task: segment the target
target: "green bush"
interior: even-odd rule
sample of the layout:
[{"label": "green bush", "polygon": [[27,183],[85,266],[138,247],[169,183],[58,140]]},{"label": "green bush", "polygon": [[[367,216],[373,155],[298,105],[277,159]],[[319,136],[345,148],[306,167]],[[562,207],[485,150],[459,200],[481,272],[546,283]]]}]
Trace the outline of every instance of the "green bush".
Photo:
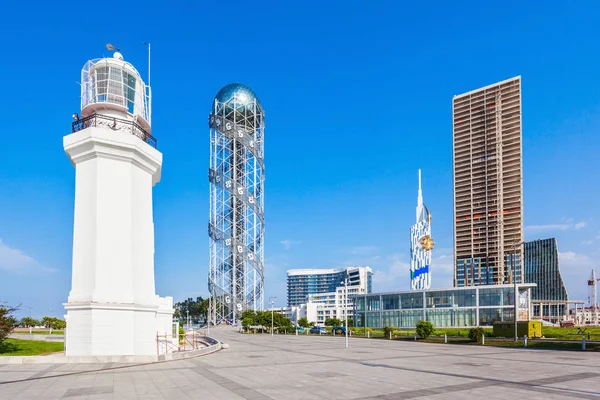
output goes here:
[{"label": "green bush", "polygon": [[326,318],[325,322],[324,323],[326,327],[331,327],[340,326],[342,325],[342,321],[340,319],[336,318]]},{"label": "green bush", "polygon": [[179,344],[184,344],[185,342],[185,334],[186,334],[185,330],[182,325],[179,325]]},{"label": "green bush", "polygon": [[483,328],[479,327],[475,327],[470,329],[468,335],[469,339],[470,339],[475,342],[481,342],[484,332]]},{"label": "green bush", "polygon": [[311,326],[307,318],[305,317],[303,317],[299,319],[297,325],[303,328],[308,328]]},{"label": "green bush", "polygon": [[383,331],[385,338],[389,338],[391,333],[393,335],[394,328],[385,326],[383,329]]},{"label": "green bush", "polygon": [[362,328],[352,327],[351,329],[350,327],[351,333],[357,335],[365,335],[368,333],[372,333],[374,329],[366,327],[368,328],[365,329],[363,326]]},{"label": "green bush", "polygon": [[17,320],[14,318],[13,313],[18,309],[13,307],[4,306],[0,303],[0,344],[11,334],[17,324]]},{"label": "green bush", "polygon": [[434,331],[434,327],[432,323],[428,321],[420,320],[417,324],[416,329],[416,333],[420,338],[425,339],[429,338],[433,333]]},{"label": "green bush", "polygon": [[245,328],[247,328],[254,323],[254,319],[252,317],[248,316],[242,319],[242,326]]},{"label": "green bush", "polygon": [[437,334],[441,335],[445,334],[450,337],[467,337],[468,335],[468,330],[464,329],[448,328],[444,328],[446,329],[440,329],[436,330]]}]

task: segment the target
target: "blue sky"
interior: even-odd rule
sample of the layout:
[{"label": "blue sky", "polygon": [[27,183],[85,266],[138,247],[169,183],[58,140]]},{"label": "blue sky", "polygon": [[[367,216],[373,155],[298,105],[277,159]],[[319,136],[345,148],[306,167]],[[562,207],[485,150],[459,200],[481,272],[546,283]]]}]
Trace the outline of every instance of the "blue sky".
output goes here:
[{"label": "blue sky", "polygon": [[266,111],[266,297],[277,296],[279,304],[285,304],[285,271],[290,268],[328,268],[349,265],[369,265],[375,270],[374,291],[408,289],[409,226],[413,224],[418,167],[423,170],[424,200],[433,214],[434,258],[433,286],[452,286],[452,193],[451,96],[521,74],[523,89],[524,209],[526,239],[558,237],[561,267],[571,298],[587,300],[586,280],[592,267],[598,268],[600,237],[600,92],[598,38],[600,34],[600,6],[594,2],[578,2],[577,6],[558,1],[530,2],[434,2],[406,5],[402,2],[303,2],[293,6],[280,2],[117,2],[88,7],[82,2],[31,2],[4,4],[0,17],[0,138],[0,300],[23,305],[21,314],[61,315],[70,288],[74,187],[74,170],[62,148],[62,137],[70,132],[71,114],[79,110],[80,69],[88,59],[106,56],[105,42],[124,48],[123,54],[146,78],[146,41],[152,42],[153,133],[164,156],[162,181],[154,188],[157,292],[178,299],[207,294],[208,242],[208,114],[213,96],[226,84],[239,81],[254,89]]}]

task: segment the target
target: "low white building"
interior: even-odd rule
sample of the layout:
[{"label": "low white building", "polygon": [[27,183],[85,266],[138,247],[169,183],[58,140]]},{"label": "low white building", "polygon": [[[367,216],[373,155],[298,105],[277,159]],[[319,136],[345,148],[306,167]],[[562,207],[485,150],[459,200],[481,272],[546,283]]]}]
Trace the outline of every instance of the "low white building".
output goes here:
[{"label": "low white building", "polygon": [[302,304],[298,306],[279,307],[273,308],[268,309],[268,311],[272,311],[283,315],[292,321],[292,324],[297,325],[300,318],[306,318],[310,322],[317,322],[317,312],[319,304],[308,303],[306,304]]},{"label": "low white building", "polygon": [[348,286],[346,294],[346,287],[337,287],[335,292],[328,293],[314,294],[309,296],[309,301],[308,305],[316,305],[316,325],[325,326],[325,320],[329,318],[337,318],[343,321],[345,321],[347,317],[352,318],[354,313],[354,306],[352,298],[354,296],[368,294],[365,286]]},{"label": "low white building", "polygon": [[354,305],[351,297],[365,294],[366,288],[348,286],[347,298],[344,287],[338,287],[335,292],[310,295],[308,303],[294,306],[271,308],[267,310],[279,313],[291,320],[294,325],[298,324],[299,319],[304,318],[318,326],[325,326],[326,319],[331,318],[337,318],[345,322],[346,317],[352,318],[354,311]]},{"label": "low white building", "polygon": [[575,324],[580,325],[600,325],[600,309],[596,309],[595,307],[591,306],[590,307],[586,307],[578,309],[571,309],[570,314],[571,318],[575,318],[574,319]]}]

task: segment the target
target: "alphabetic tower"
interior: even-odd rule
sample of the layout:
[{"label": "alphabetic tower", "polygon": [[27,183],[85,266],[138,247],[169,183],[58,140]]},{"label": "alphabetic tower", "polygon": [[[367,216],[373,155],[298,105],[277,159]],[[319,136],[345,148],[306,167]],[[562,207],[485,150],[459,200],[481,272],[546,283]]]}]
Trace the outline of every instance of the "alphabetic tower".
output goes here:
[{"label": "alphabetic tower", "polygon": [[262,310],[264,301],[263,241],[264,237],[264,198],[263,194],[264,176],[264,112],[254,92],[242,84],[231,84],[222,88],[215,96],[209,118],[210,134],[210,165],[209,170],[210,192],[210,218],[208,227],[210,242],[210,268],[208,280],[211,297],[211,320],[213,324],[238,322],[244,309]]}]

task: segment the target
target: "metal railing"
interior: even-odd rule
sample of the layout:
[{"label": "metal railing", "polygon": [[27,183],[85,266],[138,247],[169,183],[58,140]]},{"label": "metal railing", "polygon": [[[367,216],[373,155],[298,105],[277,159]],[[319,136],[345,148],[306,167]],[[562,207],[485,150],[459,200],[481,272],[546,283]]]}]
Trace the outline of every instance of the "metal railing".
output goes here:
[{"label": "metal railing", "polygon": [[133,121],[97,114],[93,114],[89,116],[78,120],[72,123],[72,132],[74,133],[89,127],[107,127],[116,131],[123,131],[131,134],[139,138],[153,147],[157,149],[157,139],[147,132],[139,125]]},{"label": "metal railing", "polygon": [[213,338],[206,336],[206,332],[192,331],[187,331],[189,332],[174,335],[165,333],[165,334],[156,334],[157,355],[162,355],[170,353],[183,352],[187,352],[201,349],[201,348],[213,346],[219,343],[219,341]]}]

